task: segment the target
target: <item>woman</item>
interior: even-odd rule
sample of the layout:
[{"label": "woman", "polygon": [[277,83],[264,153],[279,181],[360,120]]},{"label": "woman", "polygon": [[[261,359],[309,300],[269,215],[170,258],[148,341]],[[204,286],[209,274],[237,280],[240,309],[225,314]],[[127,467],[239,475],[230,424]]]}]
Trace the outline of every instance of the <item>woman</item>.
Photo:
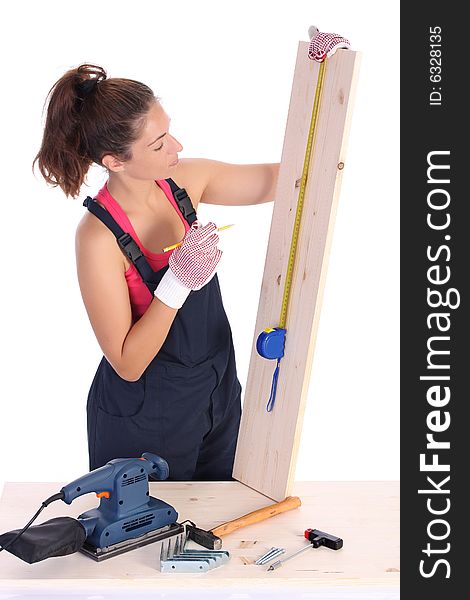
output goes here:
[{"label": "woman", "polygon": [[[42,145],[34,161],[48,184],[59,185],[67,196],[77,197],[92,162],[107,168],[108,180],[95,197],[84,202],[88,209],[77,227],[76,238],[77,273],[84,304],[103,354],[88,395],[87,420],[90,470],[95,469],[113,458],[139,456],[147,450],[163,457],[168,463],[172,480],[231,480],[241,409],[241,386],[238,380],[231,330],[222,301],[216,270],[222,254],[214,222],[202,227],[195,215],[199,202],[230,205],[253,204],[273,200],[279,164],[237,165],[202,159],[177,159],[182,146],[169,132],[170,119],[149,87],[132,79],[108,78],[103,68],[95,65],[83,64],[66,72],[50,90]],[[182,240],[181,246],[165,253],[164,248]]]}]

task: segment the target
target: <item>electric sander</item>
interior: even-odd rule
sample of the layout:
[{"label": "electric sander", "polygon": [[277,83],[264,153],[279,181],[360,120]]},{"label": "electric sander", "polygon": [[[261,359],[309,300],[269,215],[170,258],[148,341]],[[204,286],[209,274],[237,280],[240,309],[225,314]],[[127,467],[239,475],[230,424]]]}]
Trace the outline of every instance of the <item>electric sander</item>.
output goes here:
[{"label": "electric sander", "polygon": [[[184,525],[177,523],[178,514],[172,506],[163,501],[149,495],[148,478],[165,481],[169,474],[168,463],[159,456],[146,452],[139,458],[117,458],[71,482],[62,488],[59,493],[47,499],[28,524],[21,530],[11,531],[0,536],[0,550],[7,550],[29,563],[37,562],[49,557],[69,554],[79,551],[96,560],[100,561],[136,548],[174,536],[184,532]],[[29,527],[42,510],[52,502],[59,499],[69,504],[78,497],[94,491],[100,500],[99,506],[83,513],[76,519],[65,517],[56,518],[34,527]]]}]

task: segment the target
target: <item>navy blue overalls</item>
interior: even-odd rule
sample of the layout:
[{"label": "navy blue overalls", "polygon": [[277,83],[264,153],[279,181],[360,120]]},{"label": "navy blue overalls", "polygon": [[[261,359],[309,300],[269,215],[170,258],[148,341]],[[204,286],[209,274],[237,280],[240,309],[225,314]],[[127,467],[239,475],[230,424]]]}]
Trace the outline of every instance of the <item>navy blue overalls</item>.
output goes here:
[{"label": "navy blue overalls", "polygon": [[[241,386],[237,377],[232,332],[223,305],[217,273],[209,283],[197,291],[192,291],[183,305],[178,311],[164,343],[139,380],[133,382],[122,379],[103,355],[92,383],[87,400],[87,422],[90,471],[115,458],[139,456],[147,451],[161,456],[169,463],[170,480],[231,480],[234,457],[241,414]],[[169,266],[154,272],[131,236],[123,231],[110,214],[92,198],[88,197],[83,204],[107,225],[116,236],[119,246],[137,268],[152,294]],[[190,226],[197,217],[186,191],[178,187],[172,179],[167,179],[180,210]]]}]

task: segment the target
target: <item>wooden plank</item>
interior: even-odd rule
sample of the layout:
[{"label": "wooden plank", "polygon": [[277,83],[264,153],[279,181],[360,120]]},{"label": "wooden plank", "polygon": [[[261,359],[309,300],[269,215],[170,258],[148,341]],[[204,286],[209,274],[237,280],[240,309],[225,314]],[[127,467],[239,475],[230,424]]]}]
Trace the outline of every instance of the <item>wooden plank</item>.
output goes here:
[{"label": "wooden plank", "polygon": [[285,354],[281,361],[275,406],[270,414],[265,409],[269,398],[276,361],[262,358],[256,351],[256,338],[265,328],[279,326],[284,286],[306,147],[320,65],[307,57],[308,43],[300,41],[298,51],[282,156],[252,349],[233,475],[235,479],[278,501],[291,494],[312,363],[335,215],[345,157],[345,152],[360,54],[349,50],[338,50],[326,63],[312,154],[309,167],[286,325],[287,332]]}]

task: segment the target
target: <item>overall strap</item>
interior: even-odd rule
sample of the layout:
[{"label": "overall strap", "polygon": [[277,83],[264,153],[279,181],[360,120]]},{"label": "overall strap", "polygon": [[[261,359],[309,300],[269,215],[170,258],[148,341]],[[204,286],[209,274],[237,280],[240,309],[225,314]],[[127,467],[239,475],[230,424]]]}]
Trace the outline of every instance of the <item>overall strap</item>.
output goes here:
[{"label": "overall strap", "polygon": [[[151,293],[155,290],[155,284],[152,279],[155,273],[140,249],[138,245],[129,233],[125,232],[114,219],[109,212],[102,207],[88,195],[82,204],[106,225],[112,232],[115,236],[118,244],[123,252],[134,265]],[[170,178],[166,179],[170,186],[172,193],[183,216],[190,226],[197,218],[197,214],[185,189],[180,187]]]},{"label": "overall strap", "polygon": [[92,198],[88,195],[82,204],[85,206],[110,229],[115,236],[118,244],[124,253],[134,265],[152,294],[155,287],[151,282],[154,272],[132,236],[124,231],[109,213]]},{"label": "overall strap", "polygon": [[190,198],[184,188],[180,188],[171,178],[166,179],[166,180],[170,186],[171,190],[181,212],[188,223],[191,226],[193,222],[197,219],[197,215]]}]

